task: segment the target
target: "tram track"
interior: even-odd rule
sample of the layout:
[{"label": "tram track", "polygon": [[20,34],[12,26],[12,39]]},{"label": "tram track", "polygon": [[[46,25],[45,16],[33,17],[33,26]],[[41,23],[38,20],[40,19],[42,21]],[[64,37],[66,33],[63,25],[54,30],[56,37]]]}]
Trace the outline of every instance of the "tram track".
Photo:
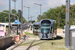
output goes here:
[{"label": "tram track", "polygon": [[[37,41],[36,40],[36,38],[31,42],[30,45],[29,45],[26,50],[29,50],[30,48],[34,46],[49,41],[49,40],[45,40],[46,41],[38,42],[38,43],[36,43]],[[41,40],[38,40],[38,41],[41,41]],[[34,44],[35,43],[35,44]]]}]

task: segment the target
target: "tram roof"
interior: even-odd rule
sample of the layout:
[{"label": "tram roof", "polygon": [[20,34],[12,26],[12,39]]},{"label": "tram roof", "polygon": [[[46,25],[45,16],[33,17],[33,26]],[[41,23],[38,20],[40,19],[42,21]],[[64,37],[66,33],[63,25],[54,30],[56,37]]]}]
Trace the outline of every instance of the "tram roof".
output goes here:
[{"label": "tram roof", "polygon": [[43,19],[40,21],[47,20],[51,20],[49,21],[53,22],[57,20],[49,19]]},{"label": "tram roof", "polygon": [[36,22],[32,25],[39,25],[41,21],[46,20],[52,21],[51,22],[52,26],[54,21],[56,22],[56,20],[50,19],[43,19],[39,22]]},{"label": "tram roof", "polygon": [[55,21],[56,24],[56,20],[50,19],[42,19],[40,22],[44,20],[49,20],[51,23],[52,26]]}]

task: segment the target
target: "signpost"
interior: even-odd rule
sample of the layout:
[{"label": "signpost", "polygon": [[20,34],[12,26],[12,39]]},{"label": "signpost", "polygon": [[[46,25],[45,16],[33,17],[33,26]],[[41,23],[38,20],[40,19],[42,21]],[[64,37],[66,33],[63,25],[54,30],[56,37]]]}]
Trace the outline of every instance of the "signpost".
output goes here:
[{"label": "signpost", "polygon": [[15,20],[15,24],[19,24],[21,23],[17,20]]},{"label": "signpost", "polygon": [[17,20],[15,20],[15,24],[17,24],[17,35],[18,33],[18,24],[19,24],[21,23]]}]

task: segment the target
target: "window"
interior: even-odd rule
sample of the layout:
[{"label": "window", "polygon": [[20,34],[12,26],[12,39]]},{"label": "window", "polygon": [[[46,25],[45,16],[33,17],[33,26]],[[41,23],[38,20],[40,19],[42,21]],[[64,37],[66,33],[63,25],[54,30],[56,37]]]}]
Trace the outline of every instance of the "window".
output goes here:
[{"label": "window", "polygon": [[41,33],[49,33],[50,29],[50,24],[46,23],[42,23],[41,28]]}]

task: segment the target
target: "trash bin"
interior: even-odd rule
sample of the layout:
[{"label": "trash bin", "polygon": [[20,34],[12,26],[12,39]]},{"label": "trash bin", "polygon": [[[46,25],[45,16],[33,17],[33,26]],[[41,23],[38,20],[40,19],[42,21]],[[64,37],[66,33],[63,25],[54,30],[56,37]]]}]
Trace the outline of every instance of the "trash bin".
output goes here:
[{"label": "trash bin", "polygon": [[70,48],[71,50],[75,50],[75,29],[70,29]]}]

